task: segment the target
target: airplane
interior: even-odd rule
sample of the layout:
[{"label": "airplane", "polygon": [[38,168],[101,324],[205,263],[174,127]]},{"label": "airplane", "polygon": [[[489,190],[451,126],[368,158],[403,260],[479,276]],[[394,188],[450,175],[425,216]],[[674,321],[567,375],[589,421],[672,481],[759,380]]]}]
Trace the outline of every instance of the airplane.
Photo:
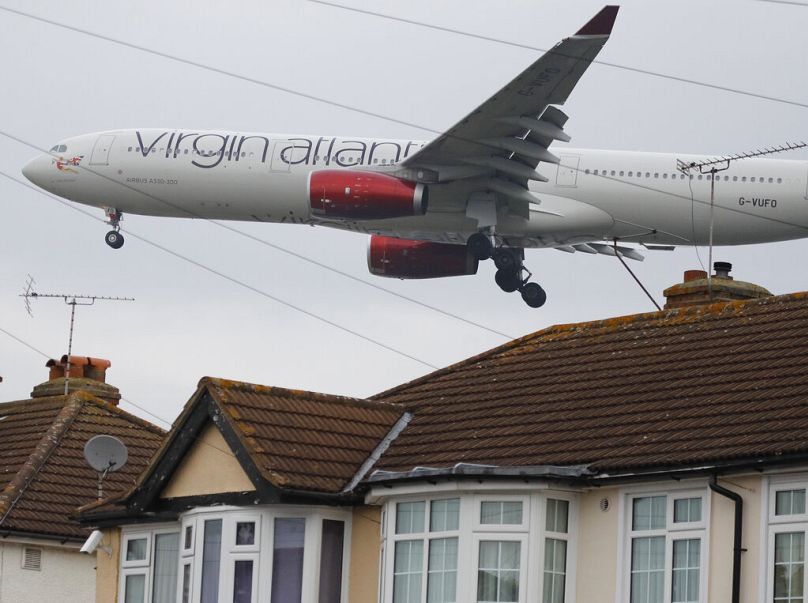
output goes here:
[{"label": "airplane", "polygon": [[[543,248],[644,259],[631,242],[653,250],[684,245],[739,245],[808,237],[808,162],[767,158],[727,162],[727,170],[705,174],[685,168],[706,160],[705,156],[563,148],[551,153],[550,145],[571,141],[564,129],[568,116],[559,108],[610,37],[620,7],[607,5],[573,35],[561,41],[448,131],[429,141],[172,129],[128,129],[87,134],[63,140],[24,166],[23,175],[39,187],[69,200],[103,209],[111,228],[105,242],[115,250],[124,244],[120,223],[124,214],[317,225],[370,234],[367,261],[371,274],[404,279],[433,278],[476,274],[480,260],[494,259],[496,284],[506,292],[518,291],[530,307],[542,307],[547,295],[524,265],[525,248]],[[714,190],[714,206],[709,202],[711,186]]]}]

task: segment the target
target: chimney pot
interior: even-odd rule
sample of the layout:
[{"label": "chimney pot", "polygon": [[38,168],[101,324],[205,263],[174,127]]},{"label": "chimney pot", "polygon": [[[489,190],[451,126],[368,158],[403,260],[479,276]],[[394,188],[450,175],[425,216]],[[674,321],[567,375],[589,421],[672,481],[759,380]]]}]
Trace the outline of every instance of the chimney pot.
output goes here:
[{"label": "chimney pot", "polygon": [[732,264],[728,262],[715,261],[713,266],[716,277],[723,278],[732,278],[728,275],[732,269]]},{"label": "chimney pot", "polygon": [[689,282],[697,280],[706,279],[707,277],[707,272],[700,270],[688,270],[684,272],[684,277],[683,282]]},{"label": "chimney pot", "polygon": [[[106,383],[106,371],[111,365],[110,360],[89,357],[70,355],[70,363],[69,380],[68,385],[69,391],[86,391],[116,406],[120,397],[119,390],[113,386]],[[48,381],[35,387],[31,396],[36,397],[59,395],[63,394],[68,361],[68,355],[63,355],[59,360],[51,359],[47,361],[46,366],[50,369]]]}]

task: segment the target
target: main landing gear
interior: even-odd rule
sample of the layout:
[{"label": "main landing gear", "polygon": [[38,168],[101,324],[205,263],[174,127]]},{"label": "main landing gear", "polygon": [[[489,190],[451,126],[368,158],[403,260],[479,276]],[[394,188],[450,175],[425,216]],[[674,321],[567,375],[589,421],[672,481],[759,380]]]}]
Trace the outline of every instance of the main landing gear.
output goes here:
[{"label": "main landing gear", "polygon": [[483,233],[475,233],[468,238],[467,246],[472,255],[479,260],[484,260],[492,258],[497,269],[495,276],[495,281],[502,290],[509,293],[519,291],[524,302],[530,307],[538,308],[544,305],[546,301],[546,293],[537,283],[529,282],[532,273],[524,267],[523,261],[524,257],[524,249],[512,248],[494,247],[490,236]]},{"label": "main landing gear", "polygon": [[120,222],[123,217],[123,213],[113,208],[104,208],[107,219],[107,223],[111,225],[113,229],[108,232],[105,236],[106,243],[113,249],[118,249],[122,247],[124,243],[124,238],[120,231]]}]

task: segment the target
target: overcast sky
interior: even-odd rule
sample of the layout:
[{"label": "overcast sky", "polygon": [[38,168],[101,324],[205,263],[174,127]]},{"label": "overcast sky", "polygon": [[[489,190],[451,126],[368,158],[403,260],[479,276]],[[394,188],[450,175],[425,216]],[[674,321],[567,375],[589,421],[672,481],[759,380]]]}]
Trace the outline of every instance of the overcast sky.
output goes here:
[{"label": "overcast sky", "polygon": [[[78,309],[73,353],[111,359],[108,378],[128,400],[171,422],[204,375],[364,397],[508,341],[503,337],[322,269],[210,222],[125,216],[124,229],[236,280],[424,361],[419,363],[322,322],[130,236],[122,250],[113,251],[104,244],[105,224],[0,176],[0,327],[54,358],[67,351],[69,308],[60,300],[38,300],[30,319],[19,296],[29,272],[41,291],[136,297],[133,303],[103,303]],[[428,29],[301,0],[262,2],[28,2],[0,0],[1,5],[296,91],[423,126],[421,130],[183,64],[1,11],[2,131],[46,149],[62,138],[93,131],[137,127],[195,128],[424,139],[452,125],[539,56],[539,51]],[[599,60],[808,105],[808,6],[753,0],[651,2],[624,1],[613,34]],[[723,154],[808,138],[808,108],[596,64],[588,70],[564,107],[574,147]],[[366,236],[303,226],[230,223],[243,232],[516,338],[551,325],[650,311],[651,304],[614,257],[529,250],[525,262],[548,293],[548,304],[536,311],[495,287],[491,262],[483,263],[477,276],[429,281],[382,280],[366,273]],[[601,1],[538,0],[379,0],[351,6],[545,49],[574,32],[603,6]],[[755,282],[778,294],[808,290],[807,241],[717,249],[714,259],[733,262],[735,278]],[[0,401],[21,399],[46,378],[45,358],[0,332]],[[632,267],[660,302],[663,289],[700,264],[692,247],[653,253]],[[36,150],[0,135],[0,170],[16,178]],[[142,410],[125,403],[122,407],[150,419]],[[788,154],[789,159],[808,159],[806,152]],[[103,212],[77,206],[100,219]]]}]

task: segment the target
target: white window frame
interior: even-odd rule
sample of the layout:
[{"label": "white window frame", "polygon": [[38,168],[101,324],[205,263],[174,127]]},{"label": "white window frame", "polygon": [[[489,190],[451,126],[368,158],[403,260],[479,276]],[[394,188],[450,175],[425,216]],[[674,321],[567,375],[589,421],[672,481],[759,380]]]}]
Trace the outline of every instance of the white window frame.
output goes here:
[{"label": "white window frame", "polygon": [[[616,602],[629,602],[631,594],[632,542],[634,538],[665,536],[665,574],[663,588],[663,603],[672,603],[672,559],[673,540],[701,539],[700,552],[699,603],[706,603],[709,590],[709,556],[710,510],[711,493],[705,483],[703,487],[692,485],[683,485],[681,489],[668,489],[656,487],[625,489],[621,492],[621,536],[620,545],[622,552],[619,557],[618,569],[619,575]],[[634,531],[632,523],[633,515],[633,502],[636,498],[666,496],[666,513],[665,528]],[[701,521],[674,523],[674,499],[701,498]]]},{"label": "white window frame", "polygon": [[[766,554],[761,556],[765,563],[765,600],[773,601],[774,593],[774,548],[775,536],[782,533],[801,532],[805,534],[804,567],[808,570],[808,474],[797,475],[770,476],[766,481],[767,495],[765,499],[767,503],[767,512],[763,513],[765,537],[762,541],[766,543],[767,547]],[[806,513],[790,515],[776,515],[776,495],[778,491],[806,489]],[[808,598],[808,580],[804,581],[803,596]]]},{"label": "white window frame", "polygon": [[[529,496],[521,495],[502,495],[486,494],[474,496],[474,503],[475,511],[473,528],[475,532],[517,533],[527,531],[529,526],[530,502]],[[520,524],[485,524],[481,523],[482,502],[520,502],[522,505],[522,520]]]},{"label": "white window frame", "polygon": [[[436,538],[458,537],[457,593],[457,602],[476,601],[479,549],[479,541],[519,541],[521,545],[520,578],[520,601],[541,603],[544,575],[545,538],[554,538],[567,541],[567,552],[565,602],[572,603],[576,601],[576,583],[579,495],[576,491],[529,488],[522,482],[513,486],[497,484],[496,490],[475,492],[463,490],[459,484],[418,491],[414,487],[394,497],[386,495],[371,498],[375,502],[383,502],[382,513],[379,594],[378,602],[392,603],[396,542],[403,540],[422,540],[424,545],[421,603],[426,601],[428,585],[429,541]],[[459,531],[429,532],[430,502],[451,498],[460,498]],[[522,503],[522,523],[518,525],[480,524],[481,502],[518,501]],[[424,533],[395,534],[395,522],[397,503],[425,501]],[[546,531],[546,502],[549,498],[566,501],[569,505],[567,534]],[[508,493],[496,493],[500,488]]]},{"label": "white window frame", "polygon": [[[535,569],[528,566],[529,553],[528,548],[528,534],[523,534],[487,531],[474,533],[472,538],[473,548],[472,546],[473,560],[472,568],[473,570],[473,580],[468,580],[473,583],[473,591],[469,601],[477,602],[478,588],[479,556],[480,546],[480,542],[520,542],[519,593],[517,603],[524,603],[526,600],[528,576],[529,571]],[[524,518],[524,506],[523,508],[523,520]]]},{"label": "white window frame", "polygon": [[[122,531],[120,555],[121,565],[118,582],[118,601],[125,601],[125,594],[126,576],[135,575],[145,575],[144,593],[145,599],[144,603],[150,603],[152,599],[153,580],[154,544],[155,536],[161,534],[167,534],[180,532],[180,553],[182,549],[182,535],[181,524],[155,524],[147,530],[140,526],[130,530],[125,527]],[[126,552],[129,541],[145,538],[147,543],[145,560],[126,560]],[[178,553],[178,571],[181,575],[183,563],[182,557]]]}]

